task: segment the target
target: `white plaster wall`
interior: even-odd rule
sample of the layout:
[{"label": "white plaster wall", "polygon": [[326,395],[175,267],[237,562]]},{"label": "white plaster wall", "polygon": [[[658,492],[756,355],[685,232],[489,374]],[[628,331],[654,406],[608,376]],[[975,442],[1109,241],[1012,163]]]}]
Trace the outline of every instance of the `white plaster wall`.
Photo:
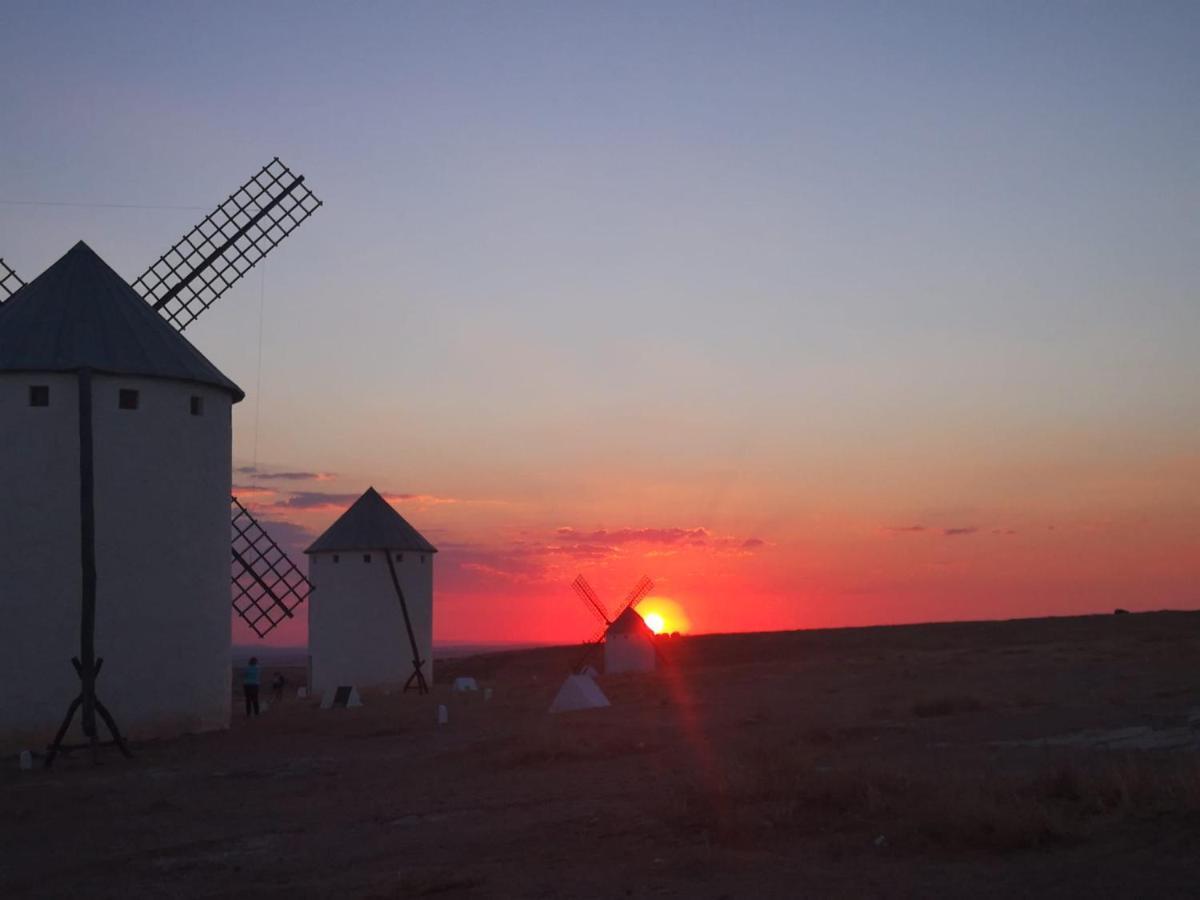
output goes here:
[{"label": "white plaster wall", "polygon": [[[76,378],[68,375],[28,376],[0,373],[0,616],[0,747],[34,746],[33,736],[51,737],[80,685],[69,658],[79,655],[80,539]],[[33,383],[50,388],[50,407],[29,407],[28,390]]]},{"label": "white plaster wall", "polygon": [[[412,673],[411,652],[402,613],[382,551],[339,551],[336,564],[332,553],[318,553],[309,555],[309,576],[314,586],[309,601],[309,647],[313,692],[322,692],[340,685],[368,686],[403,685]],[[433,624],[433,554],[391,551],[424,664],[422,670],[428,683],[433,684],[432,642]],[[370,553],[371,562],[363,562],[365,553]]]},{"label": "white plaster wall", "polygon": [[618,674],[628,672],[643,672],[654,671],[656,662],[654,647],[648,639],[640,635],[619,634],[606,637],[604,650],[605,674]]},{"label": "white plaster wall", "polygon": [[[230,582],[231,396],[218,389],[166,380],[99,376],[93,379],[97,581],[96,653],[106,661],[97,682],[97,694],[131,737],[165,736],[228,726],[230,701]],[[22,627],[0,634],[0,741],[38,743],[51,736],[79,685],[69,660],[78,653],[80,596],[77,399],[74,376],[0,375],[0,427],[16,439],[0,441],[0,602],[8,621],[11,606]],[[51,407],[28,407],[29,384],[51,385]],[[125,387],[140,391],[138,410],[118,409],[118,391]],[[190,397],[203,397],[204,414],[190,414]]]}]

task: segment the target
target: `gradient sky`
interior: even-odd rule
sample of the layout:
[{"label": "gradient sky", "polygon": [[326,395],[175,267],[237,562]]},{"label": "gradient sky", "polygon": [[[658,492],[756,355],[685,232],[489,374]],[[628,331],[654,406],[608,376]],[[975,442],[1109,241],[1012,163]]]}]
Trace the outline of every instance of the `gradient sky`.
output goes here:
[{"label": "gradient sky", "polygon": [[[580,570],[611,600],[646,572],[671,627],[723,631],[1197,606],[1200,590],[1200,4],[1143,3],[83,4],[6,2],[0,10],[0,253],[28,280],[82,238],[130,279],[274,154],[304,173],[326,206],[187,333],[250,396],[235,410],[235,463],[242,495],[292,548],[303,545],[369,484],[377,487],[438,546],[436,636],[441,641],[583,640],[594,624],[567,585]],[[275,640],[303,641],[302,622]],[[24,205],[13,201],[162,207]]]}]

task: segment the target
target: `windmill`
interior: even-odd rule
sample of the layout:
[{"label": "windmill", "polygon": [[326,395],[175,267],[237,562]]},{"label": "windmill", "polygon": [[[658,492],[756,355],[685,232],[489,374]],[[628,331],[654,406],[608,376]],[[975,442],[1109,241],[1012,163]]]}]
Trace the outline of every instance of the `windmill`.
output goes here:
[{"label": "windmill", "polygon": [[[309,689],[327,692],[346,685],[377,685],[404,682],[404,691],[414,688],[421,694],[428,693],[433,676],[433,568],[437,549],[394,509],[374,488],[369,488],[305,550],[314,587],[309,602]],[[398,637],[405,636],[410,654],[406,660]]]},{"label": "windmill", "polygon": [[[166,339],[131,299],[129,288],[180,334],[197,318],[322,205],[300,176],[275,157],[165,252],[130,285],[116,283],[115,274],[82,242],[28,286],[6,262],[0,259],[0,338],[0,373],[31,373],[55,385],[29,385],[29,407],[49,406],[50,391],[70,388],[78,397],[79,558],[81,562],[80,656],[71,660],[82,686],[50,747],[46,763],[50,766],[77,710],[82,706],[82,727],[92,749],[97,746],[96,713],[105,721],[115,745],[127,752],[113,717],[96,697],[95,682],[103,661],[95,655],[97,560],[95,459],[98,454],[106,464],[118,452],[97,443],[93,425],[97,379],[168,379],[194,391],[209,387],[222,388],[224,402],[241,400],[243,394],[184,339]],[[258,636],[265,636],[307,598],[311,584],[238,499],[230,498],[232,606]],[[57,344],[18,339],[43,336],[48,316],[60,316],[70,333],[65,341],[59,333]],[[119,401],[121,410],[138,410],[139,390],[122,388]],[[94,318],[107,314],[98,297],[118,312],[111,314],[115,333],[96,327]],[[202,392],[191,395],[191,416],[204,415],[206,397]],[[146,395],[158,390],[162,380],[142,383]],[[134,497],[119,496],[120,503],[132,507]],[[160,441],[177,440],[173,435],[158,433]],[[111,488],[100,485],[107,503]],[[74,375],[74,385],[64,381],[64,374]],[[161,515],[151,507],[146,516]]]},{"label": "windmill", "polygon": [[610,628],[649,593],[653,587],[653,581],[644,576],[637,582],[617,608],[615,614],[610,615],[606,607],[582,575],[578,575],[571,586],[587,608],[604,623],[595,634],[586,642],[584,653],[573,668],[571,672],[581,672],[591,657],[603,643]]}]

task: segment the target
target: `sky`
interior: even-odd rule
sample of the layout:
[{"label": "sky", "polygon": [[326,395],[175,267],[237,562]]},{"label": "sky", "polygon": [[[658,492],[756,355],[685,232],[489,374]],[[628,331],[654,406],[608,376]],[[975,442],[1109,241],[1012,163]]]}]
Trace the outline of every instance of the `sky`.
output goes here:
[{"label": "sky", "polygon": [[[106,3],[6,2],[0,9],[0,254],[28,281],[82,238],[130,280],[273,155],[303,174],[325,205],[186,333],[249,397],[234,410],[236,490],[294,555],[372,484],[437,546],[435,636],[440,642],[572,642],[590,638],[596,623],[568,586],[581,572],[612,605],[645,573],[656,585],[641,611],[660,610],[669,631],[718,632],[1195,607],[1200,603],[1200,9],[1192,3]],[[276,643],[303,643],[303,616],[271,636]]]}]

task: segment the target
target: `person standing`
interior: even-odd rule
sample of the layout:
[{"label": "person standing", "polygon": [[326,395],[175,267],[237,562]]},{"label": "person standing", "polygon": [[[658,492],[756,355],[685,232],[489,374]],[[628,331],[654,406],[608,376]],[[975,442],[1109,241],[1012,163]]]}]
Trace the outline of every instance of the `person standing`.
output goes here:
[{"label": "person standing", "polygon": [[260,672],[257,657],[251,657],[243,675],[243,687],[246,716],[259,716],[259,704]]}]

